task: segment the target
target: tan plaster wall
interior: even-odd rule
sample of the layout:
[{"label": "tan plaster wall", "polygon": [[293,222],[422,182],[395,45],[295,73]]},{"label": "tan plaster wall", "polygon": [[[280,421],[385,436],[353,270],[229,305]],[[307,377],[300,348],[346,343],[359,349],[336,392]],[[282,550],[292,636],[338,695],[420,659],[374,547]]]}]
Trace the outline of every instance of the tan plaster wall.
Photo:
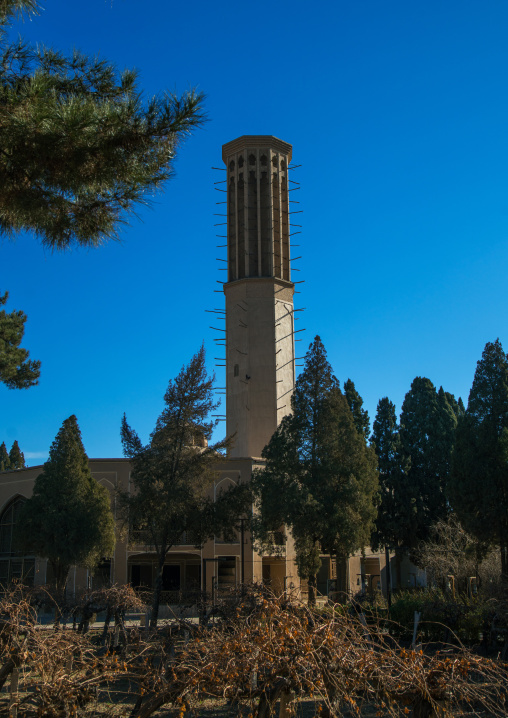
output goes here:
[{"label": "tan plaster wall", "polygon": [[[226,423],[228,435],[237,432],[232,457],[259,456],[271,437],[282,417],[290,412],[290,398],[294,385],[293,306],[290,298],[284,302],[278,299],[278,289],[292,295],[292,284],[271,278],[250,278],[225,285],[226,305]],[[235,366],[238,373],[235,377]]]},{"label": "tan plaster wall", "polygon": [[[89,465],[92,475],[110,491],[114,515],[118,519],[118,513],[115,495],[115,489],[117,485],[127,489],[129,483],[130,463],[127,459],[89,459]],[[40,465],[19,470],[0,473],[0,513],[16,496],[31,497],[37,476],[42,472],[44,466]],[[112,560],[112,573],[111,578],[114,583],[124,583],[127,579],[127,558],[126,536],[118,522],[115,551]],[[71,592],[86,587],[88,575],[85,569],[77,567],[71,570],[68,582],[68,587]],[[46,583],[47,560],[38,558],[36,562],[36,568],[35,583],[39,585]]]},{"label": "tan plaster wall", "polygon": [[[89,465],[93,476],[109,489],[111,494],[113,511],[117,520],[117,538],[111,571],[111,579],[113,583],[127,583],[129,579],[128,566],[130,560],[150,560],[153,554],[148,547],[128,547],[128,538],[126,529],[122,525],[114,489],[118,486],[126,490],[129,486],[130,464],[126,459],[89,459]],[[241,576],[241,552],[240,535],[237,543],[225,544],[218,540],[208,541],[201,551],[191,546],[175,546],[168,556],[167,563],[179,562],[182,566],[188,561],[202,565],[202,558],[216,558],[220,556],[236,556],[236,577],[239,584]],[[19,495],[29,498],[32,493],[36,477],[42,472],[42,465],[22,470],[0,473],[0,512],[14,498]],[[249,482],[253,468],[262,464],[260,459],[247,457],[226,461],[216,467],[215,479],[210,488],[211,495],[224,484],[224,478],[236,482]],[[262,581],[262,557],[254,549],[249,531],[244,531],[244,576],[247,583]],[[81,567],[74,567],[69,574],[68,590],[73,593],[86,587],[88,576],[87,571]],[[38,559],[36,563],[36,584],[44,584],[46,580],[46,559]],[[207,589],[211,591],[213,577],[217,577],[217,566],[215,562],[209,562],[207,566]],[[290,549],[285,560],[287,581],[293,581]]]},{"label": "tan plaster wall", "polygon": [[283,301],[277,297],[275,301],[275,333],[276,381],[275,385],[277,410],[276,417],[276,426],[280,423],[283,417],[291,413],[291,397],[294,389],[295,381],[294,322],[293,304],[292,299]]}]

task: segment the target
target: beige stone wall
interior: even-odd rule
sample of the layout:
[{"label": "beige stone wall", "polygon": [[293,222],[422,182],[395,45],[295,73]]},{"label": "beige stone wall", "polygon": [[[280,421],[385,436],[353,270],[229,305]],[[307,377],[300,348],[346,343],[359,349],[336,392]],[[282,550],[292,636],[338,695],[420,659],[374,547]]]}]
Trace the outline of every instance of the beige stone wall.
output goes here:
[{"label": "beige stone wall", "polygon": [[[111,493],[113,510],[118,520],[117,529],[117,542],[111,566],[111,580],[115,583],[125,583],[129,581],[129,563],[149,563],[155,559],[149,547],[128,547],[127,533],[121,523],[114,492],[117,486],[125,489],[129,487],[130,463],[125,459],[90,459],[89,464],[93,476],[109,489]],[[254,549],[249,531],[244,532],[244,575],[246,583],[261,582],[268,576],[273,589],[279,591],[284,586],[298,590],[300,583],[296,569],[294,543],[290,532],[286,532],[285,550],[281,556],[275,557],[258,553]],[[212,560],[222,557],[234,558],[235,566],[234,584],[239,586],[241,578],[241,546],[239,533],[236,542],[224,543],[219,536],[206,543],[202,549],[196,549],[191,545],[174,546],[168,557],[167,563],[180,565],[183,579],[189,565],[202,568],[203,559],[207,559],[207,591],[212,591],[212,582],[219,579],[218,561]],[[374,553],[367,549],[364,556],[358,554],[350,558],[345,573],[349,593],[352,597],[361,591],[361,575],[371,574],[376,589],[379,575],[383,593],[386,594],[386,569],[384,553]],[[0,473],[0,514],[18,495],[28,499],[31,495],[36,478],[42,470],[42,465],[20,470]],[[232,483],[250,481],[253,469],[263,465],[262,459],[248,457],[230,459],[217,466],[213,483],[210,488],[211,496]],[[391,560],[392,586],[404,588],[425,585],[425,573],[416,567],[404,556],[397,571],[397,561],[392,553]],[[70,571],[68,590],[73,593],[86,587],[88,579],[87,571],[79,566]],[[35,583],[45,584],[47,567],[44,559],[37,558],[36,563]]]},{"label": "beige stone wall", "polygon": [[[250,278],[225,285],[224,290],[226,298],[226,426],[228,435],[236,433],[235,445],[232,453],[233,457],[251,457],[259,456],[284,415],[290,412],[290,399],[294,384],[294,358],[292,284],[270,278],[254,279]],[[283,290],[288,298],[284,302],[279,297],[279,290]]]},{"label": "beige stone wall", "polygon": [[293,300],[283,300],[277,296],[275,303],[275,343],[276,375],[275,384],[277,409],[276,420],[277,427],[283,417],[291,413],[291,397],[294,389],[295,381],[294,321]]},{"label": "beige stone wall", "polygon": [[[115,494],[116,485],[126,488],[129,484],[130,462],[126,459],[90,459],[89,464],[92,475],[110,491],[113,514],[119,519]],[[16,497],[31,498],[36,478],[42,471],[42,465],[24,469],[0,473],[0,515]],[[124,583],[127,579],[127,537],[118,521],[115,552],[111,562],[111,580],[115,583]],[[69,590],[73,592],[86,587],[88,579],[87,570],[76,566],[71,571],[68,584]],[[37,558],[36,563],[35,584],[40,585],[46,584],[47,568],[47,563],[45,559]]]},{"label": "beige stone wall", "polygon": [[[151,564],[156,559],[151,548],[143,546],[128,546],[127,529],[122,523],[116,497],[116,488],[129,489],[130,463],[127,459],[89,459],[89,465],[93,476],[111,492],[112,508],[117,519],[117,538],[115,550],[111,563],[111,582],[120,584],[130,582],[130,565],[135,564]],[[166,564],[180,566],[183,581],[190,565],[203,568],[203,559],[207,559],[207,591],[212,591],[212,582],[219,580],[219,564],[214,559],[222,557],[234,557],[235,569],[232,585],[240,585],[242,568],[241,562],[242,554],[239,531],[236,542],[226,543],[219,537],[207,542],[200,550],[191,545],[174,546],[167,558]],[[31,495],[36,478],[42,471],[42,465],[22,470],[0,473],[0,514],[18,495],[28,499]],[[210,487],[210,495],[214,495],[222,489],[226,489],[231,483],[246,482],[250,480],[253,468],[263,464],[259,458],[231,459],[216,467],[215,477]],[[261,582],[263,578],[263,557],[254,550],[250,533],[246,528],[244,534],[244,576],[246,583]],[[292,561],[291,543],[287,544],[287,555],[275,562],[277,576],[286,578],[287,584],[298,581]],[[81,567],[74,567],[69,574],[68,590],[72,594],[87,587],[88,572]],[[35,583],[43,585],[46,581],[47,560],[38,558],[36,562]]]}]

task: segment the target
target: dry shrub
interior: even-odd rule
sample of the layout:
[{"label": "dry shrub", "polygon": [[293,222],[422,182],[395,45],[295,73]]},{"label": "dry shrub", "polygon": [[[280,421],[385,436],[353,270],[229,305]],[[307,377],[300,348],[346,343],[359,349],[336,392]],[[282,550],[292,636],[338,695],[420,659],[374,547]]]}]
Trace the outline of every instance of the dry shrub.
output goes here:
[{"label": "dry shrub", "polygon": [[460,708],[476,706],[492,715],[505,716],[505,695],[506,667],[475,656],[463,649],[429,655],[422,650],[406,650],[394,645],[388,636],[377,628],[366,628],[363,623],[339,610],[324,618],[293,602],[259,594],[256,606],[245,614],[242,604],[237,606],[235,617],[214,628],[202,630],[181,652],[173,663],[164,661],[164,671],[147,673],[142,689],[147,695],[135,714],[139,718],[146,718],[164,704],[181,705],[181,717],[197,698],[209,697],[229,701],[248,701],[252,713],[262,718],[272,713],[277,699],[283,697],[289,708],[297,697],[307,695],[320,699],[328,715],[339,715],[344,707],[359,715],[364,704],[375,705],[379,715],[405,715],[412,709],[415,715],[424,716],[436,711],[444,715]]},{"label": "dry shrub", "polygon": [[[135,655],[124,656],[125,644],[118,651],[102,646],[97,636],[85,635],[77,631],[50,626],[41,626],[37,621],[37,607],[41,601],[41,589],[31,590],[18,585],[3,596],[0,602],[0,686],[18,669],[20,680],[19,693],[14,698],[14,706],[18,716],[44,716],[53,717],[95,715],[109,715],[111,706],[99,705],[100,690],[110,688],[129,673],[134,665],[137,676],[139,662],[149,646],[140,646]],[[138,604],[138,599],[130,587],[116,587],[107,591],[102,604],[97,603],[101,593],[95,592],[81,602],[86,606],[92,601],[95,608],[110,606],[113,613]],[[44,600],[51,603],[51,597],[47,596]]]},{"label": "dry shrub", "polygon": [[431,535],[428,541],[421,542],[416,552],[416,559],[419,565],[425,567],[430,580],[443,589],[447,586],[450,574],[454,576],[457,593],[468,593],[468,582],[471,577],[477,577],[482,595],[487,598],[502,598],[504,594],[501,573],[501,561],[499,548],[490,548],[482,547],[462,526],[455,516],[451,515],[447,520],[438,521],[431,529]]},{"label": "dry shrub", "polygon": [[[18,716],[110,716],[120,711],[136,718],[147,718],[165,706],[179,706],[180,718],[199,701],[206,698],[248,706],[253,717],[266,718],[272,714],[279,699],[291,714],[299,697],[312,696],[326,715],[337,716],[348,710],[351,715],[361,715],[366,705],[380,716],[412,715],[419,717],[456,714],[506,716],[505,696],[508,679],[506,664],[481,658],[459,647],[440,653],[403,649],[377,627],[368,627],[339,608],[321,616],[286,596],[277,598],[255,589],[246,596],[232,597],[218,624],[205,626],[182,620],[152,633],[128,630],[118,649],[103,647],[98,634],[39,627],[29,594],[19,591],[4,597],[0,605],[1,676],[9,661],[22,669],[22,684],[17,700]],[[115,706],[104,697],[122,689],[124,696],[121,706]]]},{"label": "dry shrub", "polygon": [[85,633],[89,630],[92,617],[100,613],[105,613],[104,626],[102,636],[103,640],[107,638],[110,622],[114,618],[115,627],[120,629],[126,643],[126,635],[124,618],[127,611],[146,612],[146,605],[140,596],[127,585],[115,585],[109,588],[103,588],[92,591],[84,591],[79,595],[70,612],[74,619],[75,624],[79,619],[78,632]]}]

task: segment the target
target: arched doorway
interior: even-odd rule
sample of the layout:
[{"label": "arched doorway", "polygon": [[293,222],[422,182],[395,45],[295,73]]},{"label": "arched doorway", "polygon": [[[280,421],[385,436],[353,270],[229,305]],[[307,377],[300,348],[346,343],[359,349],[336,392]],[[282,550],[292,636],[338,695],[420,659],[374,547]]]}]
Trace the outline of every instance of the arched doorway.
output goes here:
[{"label": "arched doorway", "polygon": [[34,585],[35,567],[35,556],[24,556],[16,550],[15,539],[15,531],[18,521],[19,513],[26,499],[21,496],[15,496],[6,506],[0,515],[0,589],[5,589],[13,581],[18,581],[30,586]]}]

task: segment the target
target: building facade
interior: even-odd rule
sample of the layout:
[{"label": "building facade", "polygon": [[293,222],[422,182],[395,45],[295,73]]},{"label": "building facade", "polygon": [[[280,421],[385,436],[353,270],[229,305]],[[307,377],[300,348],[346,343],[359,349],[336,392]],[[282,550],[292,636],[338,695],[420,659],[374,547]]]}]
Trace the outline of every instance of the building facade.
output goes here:
[{"label": "building facade", "polygon": [[[213,491],[218,492],[234,483],[249,481],[253,470],[262,464],[261,453],[283,416],[288,413],[295,380],[293,328],[293,286],[290,267],[288,168],[292,151],[291,145],[271,136],[245,136],[223,145],[223,158],[227,175],[227,261],[227,280],[224,284],[225,306],[225,330],[219,340],[225,349],[226,369],[226,432],[236,436],[230,460],[217,467]],[[226,542],[219,536],[198,550],[183,536],[181,545],[172,548],[164,570],[164,590],[170,592],[219,591],[242,582],[266,581],[276,590],[298,586],[291,537],[281,536],[277,556],[263,555],[254,549],[249,532],[240,530],[236,541]],[[0,473],[0,584],[19,577],[42,584],[48,580],[48,563],[39,557],[17,555],[12,541],[18,508],[31,495],[35,480],[43,466]],[[149,547],[135,544],[135,536],[128,537],[119,524],[115,555],[103,563],[93,578],[78,566],[71,573],[68,586],[71,591],[107,581],[151,588],[155,575],[155,556]],[[89,459],[92,475],[110,490],[114,511],[116,507],[115,491],[130,487],[130,465],[127,459]]]},{"label": "building facade", "polygon": [[[262,466],[261,453],[284,416],[290,412],[290,400],[295,385],[294,288],[291,273],[291,201],[288,175],[292,156],[292,145],[272,136],[241,136],[224,145],[221,151],[226,173],[226,200],[217,204],[227,221],[226,252],[227,280],[223,285],[226,309],[217,311],[225,320],[225,328],[220,327],[217,344],[225,349],[226,383],[226,430],[228,435],[236,434],[230,458],[217,468],[212,491],[218,492],[232,484],[249,481],[254,470]],[[249,532],[243,528],[245,517],[238,517],[241,528],[234,542],[226,542],[218,536],[198,550],[182,535],[182,543],[171,550],[164,569],[164,590],[171,596],[203,590],[211,592],[227,589],[242,582],[266,582],[276,591],[300,589],[291,534],[282,529],[276,556],[255,551]],[[25,469],[0,473],[0,586],[15,578],[43,585],[49,578],[47,562],[38,556],[18,556],[12,539],[18,510],[24,500],[29,497],[42,465]],[[83,568],[75,567],[71,573],[68,588],[73,592],[90,585],[131,583],[135,587],[153,587],[157,559],[150,547],[136,544],[136,536],[128,536],[119,523],[114,557],[104,561],[92,578]],[[386,588],[384,555],[368,554],[352,558],[347,566],[345,591],[353,595],[366,589]],[[116,491],[129,489],[131,466],[128,459],[89,459],[92,475],[110,490],[113,509],[116,513]],[[335,563],[328,557],[324,557],[317,588],[327,594],[336,577]]]}]

